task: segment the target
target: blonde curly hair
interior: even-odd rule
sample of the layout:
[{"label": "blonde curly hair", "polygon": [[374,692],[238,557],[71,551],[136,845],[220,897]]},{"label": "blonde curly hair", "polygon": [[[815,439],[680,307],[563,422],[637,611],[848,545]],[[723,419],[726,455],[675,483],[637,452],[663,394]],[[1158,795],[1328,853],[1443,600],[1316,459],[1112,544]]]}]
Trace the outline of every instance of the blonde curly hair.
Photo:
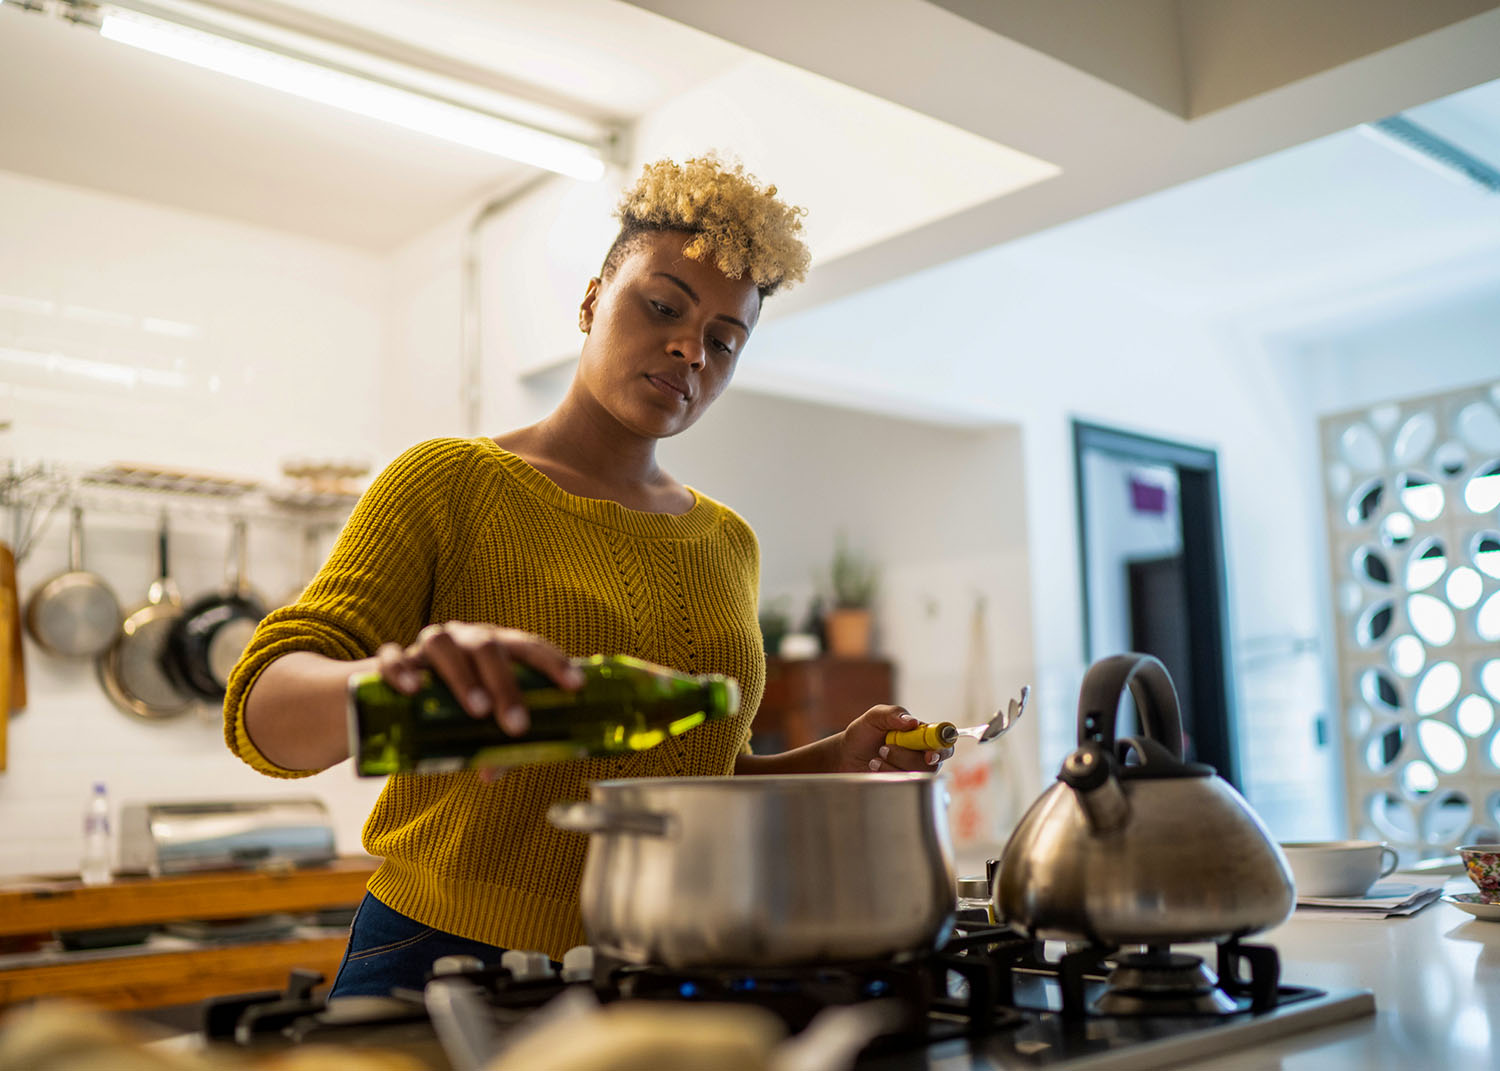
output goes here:
[{"label": "blonde curly hair", "polygon": [[712,263],[728,277],[737,279],[749,274],[763,298],[784,286],[804,280],[811,257],[801,238],[803,209],[778,199],[775,185],[761,187],[739,162],[725,163],[711,153],[678,164],[667,158],[646,165],[634,186],[625,192],[615,213],[623,224],[601,268],[601,279],[610,276],[643,233],[680,230],[691,236],[683,248],[684,255],[701,262]]}]

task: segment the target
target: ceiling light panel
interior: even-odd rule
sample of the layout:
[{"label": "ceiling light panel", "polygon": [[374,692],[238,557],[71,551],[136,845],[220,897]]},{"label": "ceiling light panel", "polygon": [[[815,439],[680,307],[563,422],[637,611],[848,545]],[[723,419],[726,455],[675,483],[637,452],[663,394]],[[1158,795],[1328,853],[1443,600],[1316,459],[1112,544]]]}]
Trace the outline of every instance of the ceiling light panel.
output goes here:
[{"label": "ceiling light panel", "polygon": [[607,166],[604,147],[546,131],[370,76],[313,60],[233,33],[200,28],[142,11],[113,6],[105,9],[99,33],[107,39],[412,131],[586,181],[601,179]]}]

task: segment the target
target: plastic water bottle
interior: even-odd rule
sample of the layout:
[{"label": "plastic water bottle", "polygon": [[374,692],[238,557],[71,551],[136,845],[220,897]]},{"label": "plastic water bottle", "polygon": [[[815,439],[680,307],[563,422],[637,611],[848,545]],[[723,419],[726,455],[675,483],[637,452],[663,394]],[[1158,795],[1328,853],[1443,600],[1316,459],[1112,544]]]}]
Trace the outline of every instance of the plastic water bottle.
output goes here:
[{"label": "plastic water bottle", "polygon": [[81,880],[86,885],[100,885],[112,882],[112,844],[110,824],[110,809],[106,786],[103,782],[96,782],[84,816],[83,831],[83,849],[80,866]]}]

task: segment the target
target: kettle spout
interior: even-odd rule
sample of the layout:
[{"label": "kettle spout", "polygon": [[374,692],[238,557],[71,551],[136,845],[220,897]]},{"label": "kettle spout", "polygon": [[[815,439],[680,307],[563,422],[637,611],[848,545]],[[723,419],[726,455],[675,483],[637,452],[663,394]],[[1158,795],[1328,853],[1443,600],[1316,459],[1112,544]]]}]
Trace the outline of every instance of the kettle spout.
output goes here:
[{"label": "kettle spout", "polygon": [[1127,822],[1130,812],[1130,804],[1113,769],[1113,761],[1108,752],[1097,744],[1089,743],[1080,746],[1064,760],[1058,779],[1072,789],[1092,832],[1098,835],[1119,829]]}]

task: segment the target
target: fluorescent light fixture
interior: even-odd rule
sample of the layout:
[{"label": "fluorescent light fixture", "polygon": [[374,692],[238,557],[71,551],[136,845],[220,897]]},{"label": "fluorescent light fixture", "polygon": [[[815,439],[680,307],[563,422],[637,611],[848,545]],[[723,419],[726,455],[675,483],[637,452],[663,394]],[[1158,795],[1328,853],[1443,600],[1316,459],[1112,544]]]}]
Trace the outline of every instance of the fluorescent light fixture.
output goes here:
[{"label": "fluorescent light fixture", "polygon": [[392,85],[336,69],[268,48],[132,11],[109,8],[98,31],[104,38],[420,133],[586,181],[595,181],[603,177],[605,164],[601,151],[587,144]]},{"label": "fluorescent light fixture", "polygon": [[1500,192],[1500,171],[1422,125],[1400,114],[1361,125],[1359,129],[1367,136],[1397,153],[1448,179],[1492,193]]}]

